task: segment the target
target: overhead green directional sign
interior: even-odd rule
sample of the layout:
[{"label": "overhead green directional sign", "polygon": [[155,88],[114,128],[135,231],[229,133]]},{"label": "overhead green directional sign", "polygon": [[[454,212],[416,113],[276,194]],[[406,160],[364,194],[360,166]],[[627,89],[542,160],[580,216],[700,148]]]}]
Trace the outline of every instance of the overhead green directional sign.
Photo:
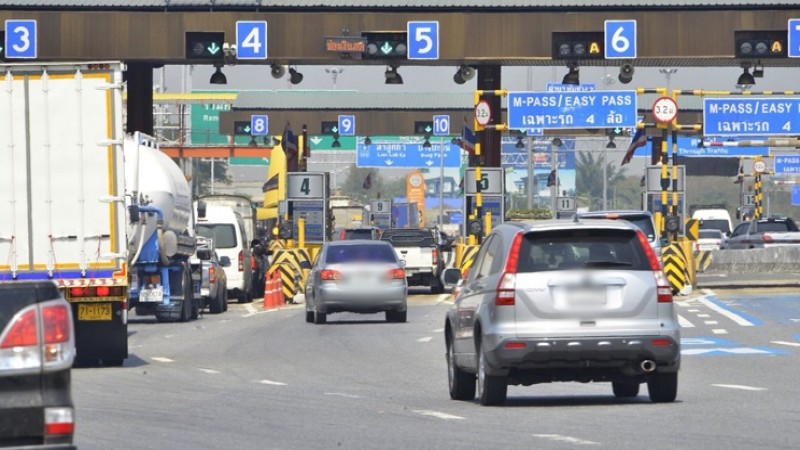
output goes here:
[{"label": "overhead green directional sign", "polygon": [[224,60],[224,54],[222,48],[225,38],[224,32],[185,32],[185,58],[192,60],[202,59],[205,60]]}]

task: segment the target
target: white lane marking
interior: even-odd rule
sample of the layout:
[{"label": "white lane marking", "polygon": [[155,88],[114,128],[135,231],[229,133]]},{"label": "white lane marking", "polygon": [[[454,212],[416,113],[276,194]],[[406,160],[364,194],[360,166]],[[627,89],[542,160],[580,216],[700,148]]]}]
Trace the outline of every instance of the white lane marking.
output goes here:
[{"label": "white lane marking", "polygon": [[217,370],[205,368],[198,368],[199,371],[209,374],[220,374],[221,372]]},{"label": "white lane marking", "polygon": [[169,363],[174,362],[174,360],[166,357],[152,357],[151,359],[158,362]]},{"label": "white lane marking", "polygon": [[342,393],[330,392],[325,392],[324,395],[341,397],[355,399],[363,398],[362,396],[351,394]]},{"label": "white lane marking", "polygon": [[771,343],[781,345],[796,347],[800,347],[800,343],[796,342],[778,341],[771,341]]},{"label": "white lane marking", "polygon": [[750,386],[742,385],[717,384],[712,384],[712,386],[724,388],[735,389],[750,391],[766,391],[767,389],[766,388]]},{"label": "white lane marking", "polygon": [[700,311],[697,309],[690,309],[686,311],[691,312],[696,313]]},{"label": "white lane marking", "polygon": [[718,325],[718,321],[712,320],[708,320],[703,322],[707,325]]},{"label": "white lane marking", "polygon": [[674,301],[675,304],[681,307],[686,308],[690,307],[689,303],[686,301]]},{"label": "white lane marking", "polygon": [[437,299],[438,302],[443,302],[447,300],[451,297],[451,294],[444,293],[446,294],[440,294]]},{"label": "white lane marking", "polygon": [[423,343],[428,342],[430,342],[432,339],[433,338],[429,336],[427,337],[423,337],[417,340],[417,342]]},{"label": "white lane marking", "polygon": [[256,313],[257,311],[255,307],[251,304],[245,304],[245,309],[250,313]]},{"label": "white lane marking", "polygon": [[445,420],[462,420],[466,418],[454,415],[430,410],[413,410],[412,412],[423,415],[437,418]]},{"label": "white lane marking", "polygon": [[712,289],[706,288],[702,289],[701,288],[701,293],[702,292],[706,295],[712,296],[716,294],[715,293]]},{"label": "white lane marking", "polygon": [[700,318],[708,318],[711,316],[708,314],[697,314],[697,317]]},{"label": "white lane marking", "polygon": [[444,328],[439,328],[437,329],[431,330],[431,332],[436,333],[440,333],[444,331]]},{"label": "white lane marking", "polygon": [[709,308],[725,316],[741,326],[754,326],[754,324],[742,317],[728,310],[723,308],[708,300],[704,298],[700,298],[699,301]]},{"label": "white lane marking", "polygon": [[164,336],[166,339],[170,339],[174,337],[174,335],[166,335]]},{"label": "white lane marking", "polygon": [[282,382],[273,381],[271,380],[263,379],[256,382],[266,385],[281,386],[287,386],[287,384]]},{"label": "white lane marking", "polygon": [[723,329],[712,329],[712,333],[715,334],[728,334],[727,330]]},{"label": "white lane marking", "polygon": [[689,321],[689,320],[684,317],[680,315],[678,315],[678,319],[679,325],[682,328],[691,328],[696,326]]},{"label": "white lane marking", "polygon": [[601,443],[593,441],[585,440],[579,438],[557,434],[534,434],[531,436],[538,438],[544,439],[556,442],[560,442],[578,445],[598,445]]}]

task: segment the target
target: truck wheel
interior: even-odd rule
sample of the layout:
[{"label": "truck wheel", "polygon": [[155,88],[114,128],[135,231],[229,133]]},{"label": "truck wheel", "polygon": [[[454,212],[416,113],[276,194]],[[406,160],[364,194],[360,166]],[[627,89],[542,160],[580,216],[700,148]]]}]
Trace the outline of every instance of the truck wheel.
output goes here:
[{"label": "truck wheel", "polygon": [[227,288],[223,288],[222,290],[223,302],[223,311],[227,311],[228,309],[228,299]]},{"label": "truck wheel", "polygon": [[312,311],[306,311],[305,314],[305,319],[307,323],[311,323],[314,322],[314,312]]},{"label": "truck wheel", "polygon": [[246,291],[240,291],[237,297],[239,303],[248,303],[252,302],[252,293],[248,290],[244,290]]},{"label": "truck wheel", "polygon": [[209,309],[210,313],[214,314],[218,314],[224,312],[224,299],[220,289],[218,289],[217,295],[212,299],[210,299],[209,304]]},{"label": "truck wheel", "polygon": [[119,367],[123,366],[124,359],[122,358],[108,358],[103,360],[104,365],[107,367]]},{"label": "truck wheel", "polygon": [[325,324],[326,322],[327,317],[326,313],[314,312],[314,323],[317,324]]},{"label": "truck wheel", "polygon": [[398,323],[405,323],[407,320],[407,311],[399,311],[393,310],[391,311],[386,311],[385,314],[387,322]]}]

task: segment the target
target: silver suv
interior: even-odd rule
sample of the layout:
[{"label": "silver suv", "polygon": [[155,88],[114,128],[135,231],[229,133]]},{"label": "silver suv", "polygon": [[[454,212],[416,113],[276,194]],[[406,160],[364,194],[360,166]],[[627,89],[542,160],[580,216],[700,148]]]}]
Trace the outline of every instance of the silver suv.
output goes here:
[{"label": "silver suv", "polygon": [[[456,288],[454,305],[447,313],[445,331],[450,397],[456,400],[473,400],[476,389],[482,405],[499,405],[505,402],[508,385],[528,385],[558,381],[611,382],[616,397],[636,397],[641,383],[647,382],[650,399],[654,402],[672,402],[676,398],[680,351],[679,330],[670,287],[656,255],[643,232],[626,221],[578,220],[572,221],[511,222],[496,227],[482,244],[466,279]],[[457,269],[449,269],[445,275],[445,282],[451,287],[462,276]]]}]

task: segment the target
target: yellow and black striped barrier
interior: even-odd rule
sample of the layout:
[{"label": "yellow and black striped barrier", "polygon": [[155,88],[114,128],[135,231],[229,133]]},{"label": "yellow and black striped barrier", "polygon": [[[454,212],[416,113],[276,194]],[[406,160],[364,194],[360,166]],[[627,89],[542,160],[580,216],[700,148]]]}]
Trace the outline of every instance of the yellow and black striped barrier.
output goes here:
[{"label": "yellow and black striped barrier", "polygon": [[271,276],[272,272],[278,271],[281,277],[284,297],[290,302],[298,292],[303,292],[308,271],[301,267],[301,261],[311,262],[311,252],[305,248],[293,248],[291,249],[282,249],[274,252],[271,264],[268,272]]},{"label": "yellow and black striped barrier", "polygon": [[695,257],[696,267],[696,271],[701,273],[706,271],[711,264],[712,260],[712,253],[709,251],[697,251]]},{"label": "yellow and black striped barrier", "polygon": [[455,259],[453,267],[459,269],[462,273],[470,269],[479,248],[478,245],[459,244],[455,244]]},{"label": "yellow and black striped barrier", "polygon": [[662,249],[662,255],[663,269],[674,294],[680,293],[689,282],[686,273],[687,266],[685,256],[683,250],[679,244],[675,243],[667,246]]}]

